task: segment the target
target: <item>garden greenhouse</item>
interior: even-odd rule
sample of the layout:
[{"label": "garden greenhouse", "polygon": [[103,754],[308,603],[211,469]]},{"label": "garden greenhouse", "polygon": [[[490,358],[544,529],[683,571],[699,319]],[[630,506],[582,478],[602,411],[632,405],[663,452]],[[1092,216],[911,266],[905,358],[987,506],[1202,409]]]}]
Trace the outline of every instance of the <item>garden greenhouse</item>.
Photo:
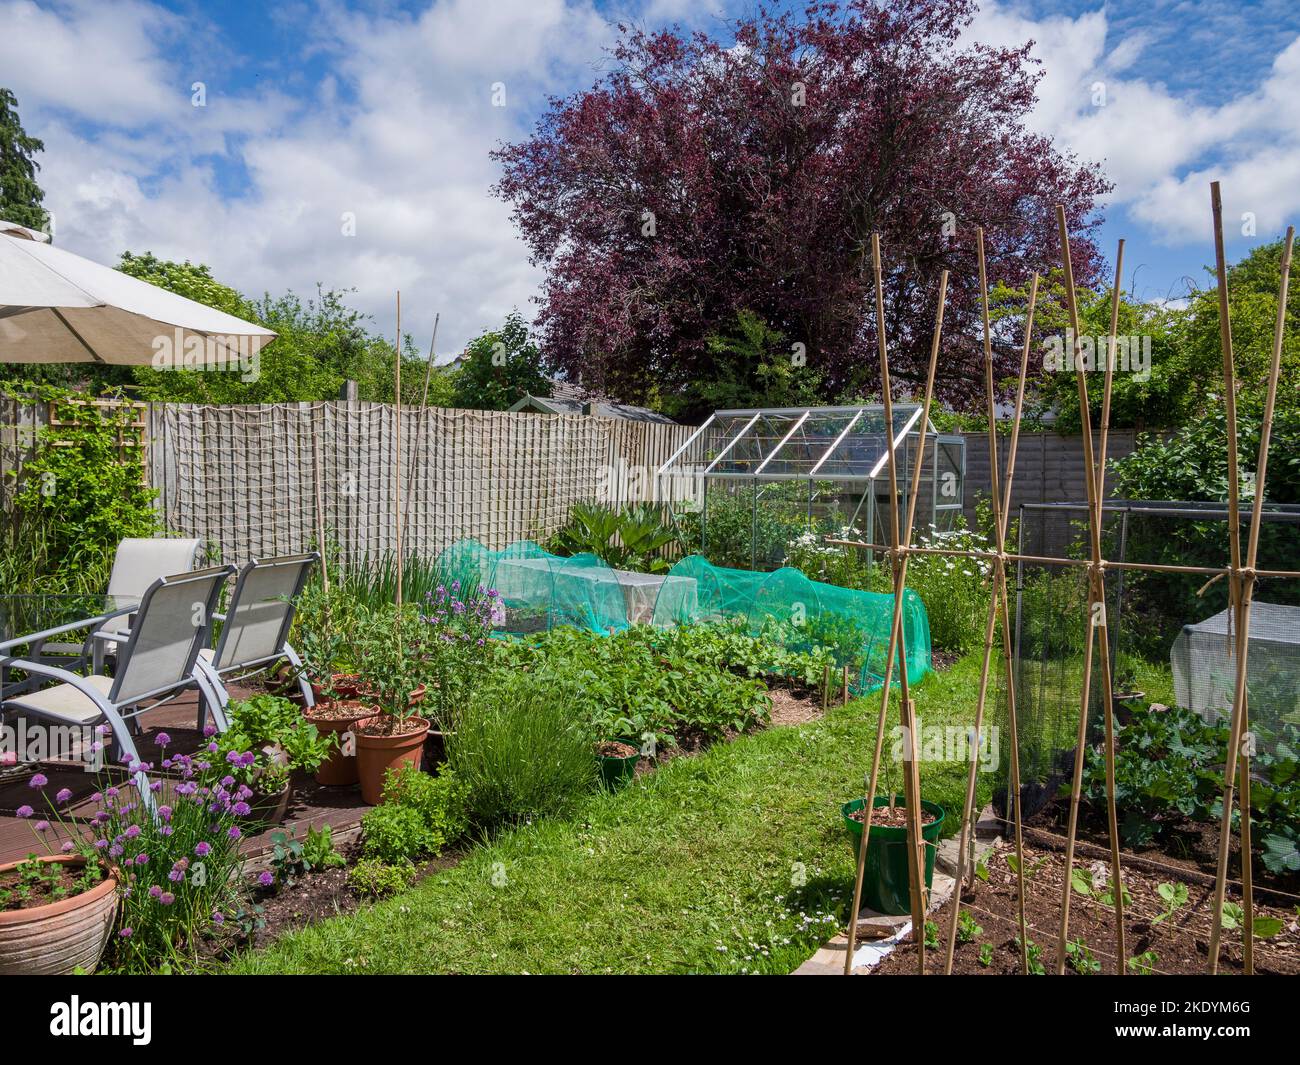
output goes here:
[{"label": "garden greenhouse", "polygon": [[[892,425],[887,427],[883,404],[724,410],[716,411],[658,470],[664,498],[700,498],[698,549],[711,558],[752,569],[772,569],[781,564],[789,538],[805,530],[834,534],[850,528],[876,543],[888,543],[889,451],[896,453],[900,505],[906,507],[915,458],[922,443],[922,407],[913,403],[897,403],[892,407]],[[962,509],[965,462],[964,439],[958,434],[940,434],[928,420],[916,518],[921,527],[951,528]],[[728,534],[740,547],[717,551],[718,536]],[[676,491],[678,483],[691,486],[690,493]]]}]

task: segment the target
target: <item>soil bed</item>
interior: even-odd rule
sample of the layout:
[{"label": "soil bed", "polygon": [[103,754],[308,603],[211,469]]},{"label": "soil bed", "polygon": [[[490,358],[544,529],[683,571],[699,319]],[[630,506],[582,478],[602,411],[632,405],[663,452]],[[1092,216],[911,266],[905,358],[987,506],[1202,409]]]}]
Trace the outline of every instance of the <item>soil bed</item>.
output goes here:
[{"label": "soil bed", "polygon": [[[1152,952],[1143,962],[1160,974],[1206,974],[1213,886],[1188,883],[1188,902],[1163,921],[1154,920],[1167,908],[1157,893],[1157,885],[1181,880],[1173,874],[1156,875],[1125,867],[1124,880],[1131,898],[1125,910],[1126,950],[1129,959]],[[1017,878],[1007,861],[1014,851],[1002,842],[988,859],[988,880],[975,880],[973,888],[962,895],[962,908],[983,930],[970,941],[956,945],[954,973],[1009,975],[1019,973]],[[1026,846],[1026,918],[1029,941],[1041,949],[1040,962],[1049,974],[1055,972],[1064,868],[1064,856],[1052,849]],[[1104,974],[1115,974],[1114,910],[1094,897],[1075,892],[1071,898],[1069,940],[1083,940]],[[1257,899],[1257,916],[1281,919],[1283,929],[1269,939],[1255,939],[1255,967],[1258,974],[1292,975],[1300,973],[1300,928],[1293,908],[1260,904]],[[1240,974],[1242,970],[1241,930],[1224,930],[1221,944],[1220,973]],[[916,973],[915,948],[910,942],[889,955],[873,973],[903,975]],[[1108,872],[1108,863],[1077,858],[1075,868],[1090,871],[1096,883]],[[944,948],[926,950],[926,972],[943,972]],[[938,943],[945,946],[950,912],[947,905],[930,919],[939,927]],[[989,965],[980,964],[981,947],[992,946]],[[1075,973],[1067,958],[1066,974]]]},{"label": "soil bed", "polygon": [[[872,827],[884,827],[905,828],[907,824],[907,808],[903,805],[897,805],[892,808],[885,806],[875,808],[872,818]],[[851,819],[859,823],[863,823],[865,819],[865,811],[860,807],[849,815]],[[936,820],[936,815],[927,810],[922,809],[922,824],[930,824]]]}]

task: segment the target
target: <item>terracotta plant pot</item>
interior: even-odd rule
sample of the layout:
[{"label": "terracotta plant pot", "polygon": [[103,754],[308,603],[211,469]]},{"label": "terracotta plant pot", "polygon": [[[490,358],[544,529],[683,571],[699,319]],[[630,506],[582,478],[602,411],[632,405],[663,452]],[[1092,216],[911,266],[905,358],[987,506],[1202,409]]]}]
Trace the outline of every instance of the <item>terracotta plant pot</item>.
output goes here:
[{"label": "terracotta plant pot", "polygon": [[310,683],[314,698],[318,702],[325,701],[333,695],[342,700],[350,700],[355,698],[361,685],[359,676],[352,674],[332,674],[328,688],[314,680]]},{"label": "terracotta plant pot", "polygon": [[368,732],[366,728],[377,729],[381,726],[385,715],[378,715],[357,723],[354,732],[356,743],[356,758],[362,797],[368,805],[377,805],[381,802],[385,775],[389,769],[396,769],[403,765],[411,765],[418,770],[421,765],[424,742],[430,723],[422,718],[406,718],[407,731],[391,735],[380,732]]},{"label": "terracotta plant pot", "polygon": [[[0,975],[70,975],[79,969],[91,974],[95,971],[112,929],[117,903],[118,880],[111,874],[85,893],[33,908],[0,912]],[[84,866],[84,859],[77,856],[40,857],[40,862]],[[0,864],[0,874],[14,870],[19,863]]]},{"label": "terracotta plant pot", "polygon": [[358,701],[345,701],[326,704],[337,714],[340,707],[351,707],[356,711],[345,716],[321,716],[311,713],[305,715],[307,719],[322,734],[338,734],[340,744],[314,774],[317,783],[327,786],[354,786],[358,781],[357,759],[355,753],[347,753],[344,748],[345,735],[352,730],[358,721],[374,716],[378,711],[377,707],[366,705]]},{"label": "terracotta plant pot", "polygon": [[247,800],[251,812],[240,820],[251,826],[268,827],[278,825],[283,821],[289,805],[292,791],[292,784],[287,781],[283,788],[277,793],[266,794],[254,789],[254,794]]}]

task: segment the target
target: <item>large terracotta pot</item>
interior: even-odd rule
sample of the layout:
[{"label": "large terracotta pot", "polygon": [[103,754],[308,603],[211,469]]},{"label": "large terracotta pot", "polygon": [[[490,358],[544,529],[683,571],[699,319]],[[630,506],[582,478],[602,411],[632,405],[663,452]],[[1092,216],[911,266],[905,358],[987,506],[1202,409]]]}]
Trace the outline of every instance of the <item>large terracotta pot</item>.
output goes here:
[{"label": "large terracotta pot", "polygon": [[[314,774],[318,784],[329,786],[348,786],[358,783],[357,759],[355,753],[348,753],[344,748],[344,735],[352,730],[358,721],[374,716],[378,708],[354,702],[355,713],[345,717],[319,717],[307,713],[307,718],[321,734],[338,734],[340,744]],[[332,703],[335,708],[346,704]]]},{"label": "large terracotta pot", "polygon": [[367,804],[377,805],[381,802],[385,775],[389,769],[396,769],[403,765],[410,765],[417,769],[421,766],[424,741],[429,728],[429,721],[414,717],[406,719],[411,731],[388,735],[380,733],[372,734],[365,731],[368,725],[374,727],[380,723],[382,714],[357,723],[354,729],[357,753],[356,758],[362,797]]},{"label": "large terracotta pot", "polygon": [[[96,969],[113,926],[117,900],[118,880],[110,873],[106,879],[82,894],[33,908],[0,912],[0,975],[68,975],[80,970],[90,973]],[[51,856],[39,858],[41,862],[84,866],[84,859],[78,856]],[[0,875],[13,870],[19,863],[0,864]]]}]

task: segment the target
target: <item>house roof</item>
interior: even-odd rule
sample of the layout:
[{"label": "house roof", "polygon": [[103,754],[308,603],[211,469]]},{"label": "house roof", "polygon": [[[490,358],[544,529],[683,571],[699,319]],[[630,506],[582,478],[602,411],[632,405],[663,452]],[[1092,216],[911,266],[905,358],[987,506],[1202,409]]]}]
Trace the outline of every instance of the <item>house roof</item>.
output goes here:
[{"label": "house roof", "polygon": [[543,413],[573,415],[591,414],[631,421],[677,424],[673,419],[657,411],[644,407],[621,403],[588,391],[574,383],[557,379],[549,379],[552,391],[550,397],[540,397],[527,394],[511,407],[511,411],[531,410]]}]

